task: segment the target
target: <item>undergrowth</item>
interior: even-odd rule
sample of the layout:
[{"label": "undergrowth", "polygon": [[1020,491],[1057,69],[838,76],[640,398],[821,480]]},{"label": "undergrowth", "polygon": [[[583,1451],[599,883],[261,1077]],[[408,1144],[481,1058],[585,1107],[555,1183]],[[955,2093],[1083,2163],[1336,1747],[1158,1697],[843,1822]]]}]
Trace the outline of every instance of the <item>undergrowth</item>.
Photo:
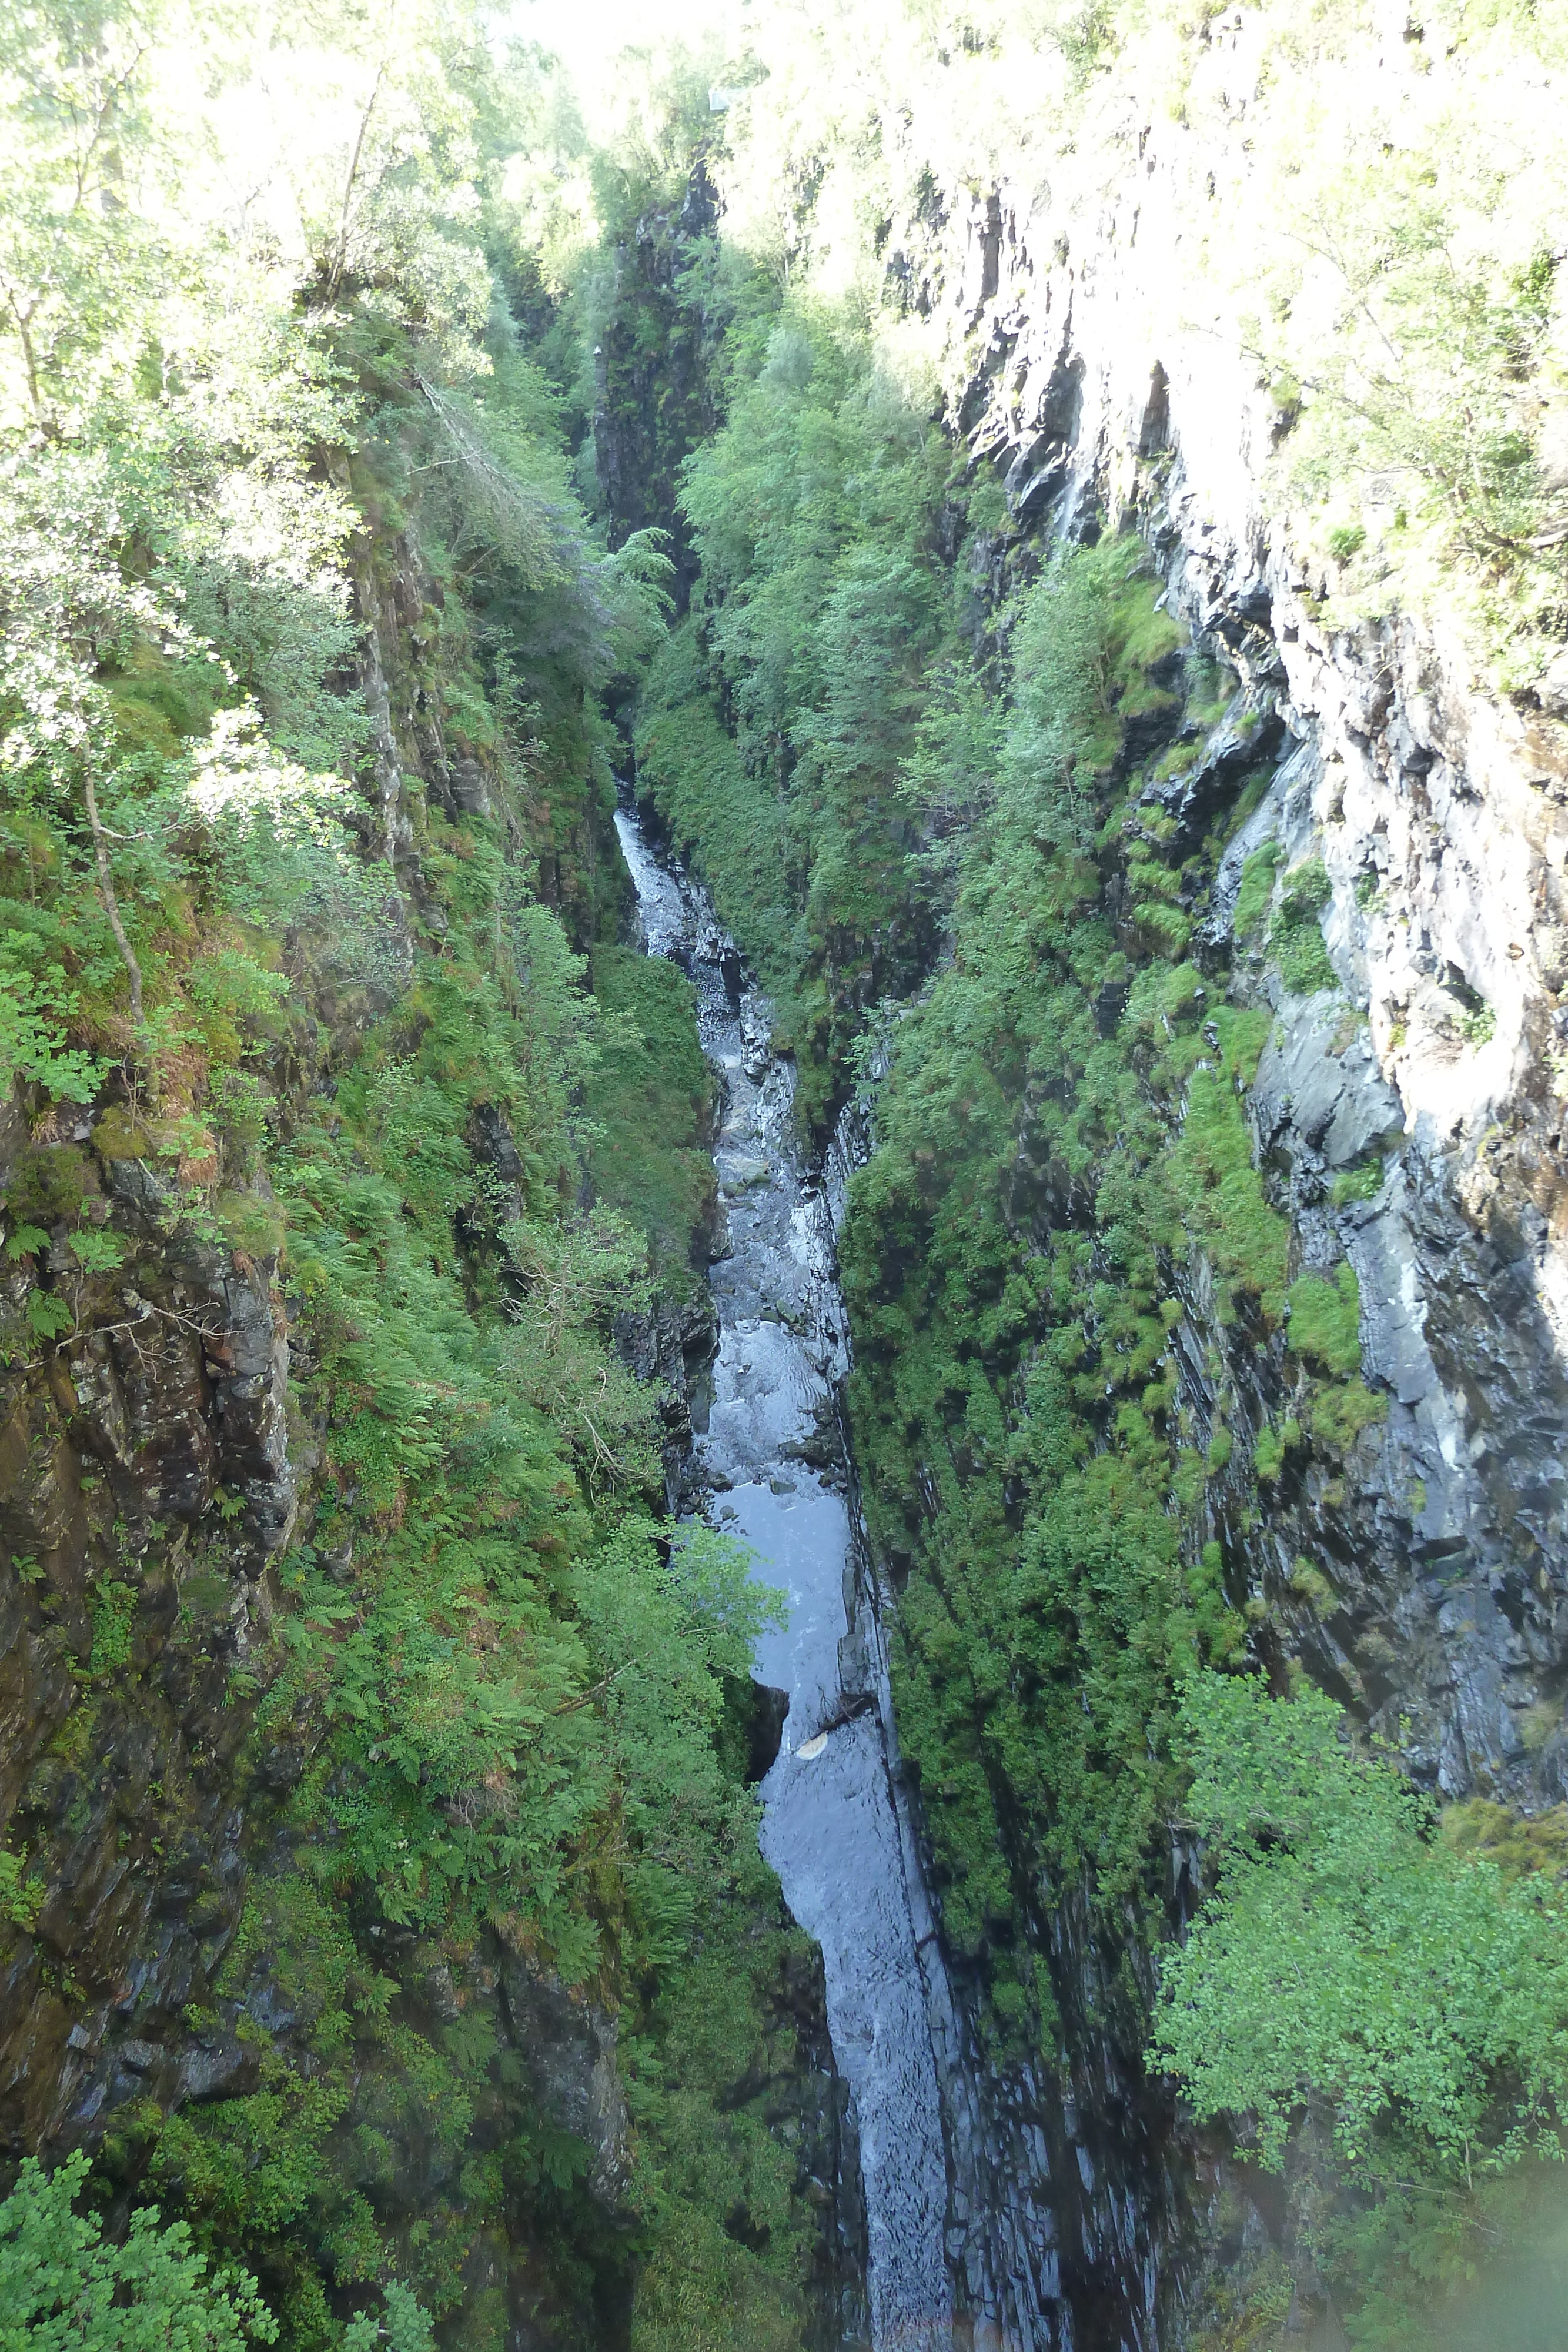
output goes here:
[{"label": "undergrowth", "polygon": [[[92,2191],[114,2228],[154,2200],[182,2220],[158,2244],[193,2343],[240,2339],[223,2314],[201,2335],[200,2252],[251,2272],[291,2352],[498,2348],[521,2326],[557,2346],[708,2344],[741,2313],[751,2342],[799,2343],[822,2233],[782,2116],[809,2096],[796,2029],[816,1990],[765,1867],[727,1702],[771,1605],[733,1546],[664,1523],[659,1399],[616,1353],[615,1320],[691,1293],[713,1207],[712,1089],[685,979],[616,945],[625,877],[613,841],[610,716],[663,628],[672,569],[646,536],[607,552],[575,498],[551,390],[500,306],[476,233],[501,169],[491,145],[521,68],[413,36],[343,152],[356,202],[304,210],[298,263],[183,211],[205,184],[167,172],[179,66],[162,28],[116,15],[62,46],[46,12],[25,27],[33,98],[8,113],[7,253],[39,283],[0,333],[0,1045],[23,1116],[5,1204],[5,1401],[38,1460],[97,1458],[93,1382],[119,1343],[149,1414],[90,1522],[92,1572],[67,1694],[26,1801],[40,1834],[4,1854],[0,1935],[61,2046],[108,1968],[132,2044],[165,2053],[110,2105]],[[173,2016],[156,1967],[84,1943],[66,1969],[29,1939],[52,1890],[101,1831],[112,1869],[198,1917]],[[261,1502],[277,1462],[209,1475],[228,1338],[191,1285],[246,1293],[292,1363],[286,1398],[295,1500]],[[211,29],[194,79],[266,110],[299,65],[288,40],[233,57]],[[204,1877],[221,1796],[247,1874],[236,1932]],[[160,1384],[178,1376],[189,1458],[161,1495]],[[64,169],[106,108],[115,121],[110,192]],[[98,2229],[55,2214],[44,2286],[74,2295],[62,2249]],[[182,2050],[215,2071],[214,2095],[178,2105],[169,2088]],[[346,19],[318,27],[326,58],[351,82],[359,33]],[[35,1615],[57,1602],[30,1559],[19,1585]],[[130,2284],[132,2329],[168,2315]],[[89,1775],[126,1816],[95,1813]]]}]

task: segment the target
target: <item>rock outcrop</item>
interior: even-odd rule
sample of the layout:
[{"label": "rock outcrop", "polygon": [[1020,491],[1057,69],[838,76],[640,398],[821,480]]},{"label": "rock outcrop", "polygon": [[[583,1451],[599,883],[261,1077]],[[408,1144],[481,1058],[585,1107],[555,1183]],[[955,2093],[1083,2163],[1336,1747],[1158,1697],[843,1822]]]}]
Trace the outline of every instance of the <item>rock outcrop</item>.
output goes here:
[{"label": "rock outcrop", "polygon": [[[1342,625],[1330,618],[1333,581],[1300,558],[1273,516],[1266,473],[1282,418],[1239,356],[1194,334],[1161,341],[1150,281],[1176,263],[1163,242],[1153,151],[1145,184],[1112,194],[1092,241],[1069,245],[1048,204],[1001,186],[964,216],[912,222],[896,258],[911,306],[950,320],[948,413],[975,473],[988,467],[1006,495],[1007,524],[977,542],[970,584],[976,638],[1054,542],[1113,529],[1142,533],[1195,647],[1233,679],[1236,698],[1219,726],[1145,796],[1175,841],[1194,846],[1249,778],[1267,786],[1190,915],[1197,960],[1228,971],[1230,999],[1272,1015],[1248,1106],[1269,1198],[1290,1219],[1290,1274],[1354,1269],[1365,1416],[1305,1430],[1295,1421],[1288,1328],[1267,1341],[1223,1318],[1201,1258],[1182,1276],[1181,1397],[1200,1449],[1224,1426],[1233,1467],[1208,1486],[1205,1534],[1222,1540],[1231,1591],[1281,1679],[1301,1669],[1400,1749],[1415,1781],[1446,1800],[1479,1795],[1532,1813],[1568,1798],[1568,1480],[1561,1442],[1568,1400],[1568,1164],[1563,1147],[1568,1064],[1568,733],[1546,700],[1516,707],[1482,690],[1454,632],[1406,616]],[[1218,2174],[1138,2062],[1140,1937],[1108,1940],[1069,1890],[1045,1891],[1030,1937],[1050,1953],[1070,2063],[1061,2080],[1016,2064],[979,2074],[978,2112],[953,2117],[986,2217],[955,2213],[977,2326],[1028,2345],[1165,2341],[1184,2287],[1213,2251],[1203,2210]],[[1300,992],[1234,929],[1244,870],[1264,852],[1284,877],[1307,875],[1330,968]],[[1026,1156],[1019,1213],[1073,1218]],[[1176,1846],[1167,1892],[1174,1922],[1195,1900],[1194,1858]],[[1114,1028],[1125,991],[1109,981],[1101,1027]]]},{"label": "rock outcrop", "polygon": [[[276,1596],[268,1568],[293,1526],[303,1448],[290,1451],[287,1329],[273,1258],[220,1247],[180,1223],[153,1166],[127,1153],[126,1116],[114,1108],[68,1139],[26,1145],[5,1171],[10,1203],[63,1212],[47,1231],[75,1319],[44,1360],[6,1376],[0,1449],[0,1794],[40,1896],[8,1953],[0,2007],[0,2133],[13,2150],[94,2139],[118,2105],[150,2094],[169,2106],[247,2086],[256,2077],[256,2051],[186,2030],[185,2011],[206,2005],[242,1906],[244,1806],[234,1767],[249,1725]],[[67,1209],[120,1244],[123,1260],[111,1277],[71,1276]],[[9,1278],[18,1308],[33,1286],[25,1267]]]},{"label": "rock outcrop", "polygon": [[[1229,358],[1204,373],[1132,339],[1130,278],[1115,245],[1035,271],[1029,227],[999,196],[972,231],[969,277],[957,302],[986,353],[960,404],[971,449],[1002,471],[1015,526],[992,562],[1015,566],[1034,542],[1101,514],[1144,531],[1195,643],[1233,672],[1243,693],[1236,713],[1161,798],[1184,827],[1204,823],[1274,739],[1281,755],[1269,796],[1228,849],[1201,927],[1212,948],[1228,941],[1244,859],[1272,840],[1286,867],[1320,859],[1326,880],[1320,915],[1337,990],[1314,999],[1291,999],[1274,974],[1258,979],[1279,1017],[1251,1097],[1260,1155],[1293,1223],[1292,1272],[1348,1258],[1360,1278],[1364,1370],[1390,1413],[1360,1444],[1349,1475],[1287,1477],[1253,1570],[1271,1598],[1302,1549],[1322,1549],[1343,1569],[1340,1609],[1297,1612],[1299,1643],[1314,1675],[1389,1730],[1408,1717],[1412,1769],[1448,1797],[1478,1790],[1532,1805],[1562,1798],[1562,1747],[1554,1729],[1568,1659],[1568,1499],[1560,1455],[1568,1343],[1568,1163],[1563,1155],[1568,732],[1542,710],[1514,709],[1476,686],[1456,638],[1406,617],[1336,628],[1322,618],[1331,583],[1309,572],[1268,518],[1260,394]],[[1009,306],[985,292],[988,274],[1014,289]],[[991,272],[986,238],[1000,239],[1005,265]],[[1291,1517],[1310,1517],[1312,1548]]]}]

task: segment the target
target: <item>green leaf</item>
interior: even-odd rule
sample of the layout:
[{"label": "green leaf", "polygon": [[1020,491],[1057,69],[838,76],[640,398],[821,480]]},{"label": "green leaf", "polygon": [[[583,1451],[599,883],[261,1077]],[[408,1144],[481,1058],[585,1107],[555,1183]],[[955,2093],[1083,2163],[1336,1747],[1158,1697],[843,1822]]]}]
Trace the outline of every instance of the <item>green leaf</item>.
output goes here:
[{"label": "green leaf", "polygon": [[28,1297],[26,1308],[27,1319],[35,1334],[44,1339],[54,1339],[72,1328],[74,1318],[64,1301],[47,1292],[34,1291]]},{"label": "green leaf", "polygon": [[88,2158],[78,2151],[47,2178],[34,2157],[24,2160],[16,2188],[0,2207],[0,2352],[242,2352],[246,2344],[274,2345],[279,2333],[250,2275],[237,2271],[211,2274],[207,2257],[194,2251],[186,2223],[162,2227],[155,2209],[134,2212],[123,2245],[104,2244],[97,2214],[77,2215],[73,2208],[89,2173]]},{"label": "green leaf", "polygon": [[1375,2180],[1397,2168],[1455,2183],[1512,2166],[1535,2145],[1555,2152],[1553,2120],[1568,2093],[1568,1941],[1561,1900],[1536,1881],[1509,1885],[1488,1860],[1462,1861],[1427,1835],[1427,1809],[1391,1763],[1354,1749],[1343,1711],[1318,1692],[1275,1701],[1259,1678],[1197,1675],[1185,1690],[1180,1722],[1194,1776],[1187,1811],[1207,1843],[1216,1889],[1184,1946],[1166,1956],[1152,2055],[1181,2078],[1199,2116],[1254,2116],[1264,2165],[1280,2168],[1296,2115],[1310,2101],[1328,2107],[1342,2162]]},{"label": "green leaf", "polygon": [[126,1245],[120,1236],[110,1232],[84,1228],[72,1234],[69,1245],[78,1264],[84,1273],[90,1275],[110,1272],[119,1267],[125,1260]]}]

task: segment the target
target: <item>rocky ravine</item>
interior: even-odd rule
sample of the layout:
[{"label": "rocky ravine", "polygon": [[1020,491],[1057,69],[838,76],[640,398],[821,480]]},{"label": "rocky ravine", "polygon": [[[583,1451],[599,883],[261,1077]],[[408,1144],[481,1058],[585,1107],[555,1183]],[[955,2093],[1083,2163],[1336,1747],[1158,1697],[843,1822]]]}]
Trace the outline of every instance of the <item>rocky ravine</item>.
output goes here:
[{"label": "rocky ravine", "polygon": [[[1054,541],[1110,525],[1142,533],[1196,646],[1232,677],[1232,705],[1178,778],[1148,793],[1189,849],[1225,825],[1244,780],[1268,786],[1193,917],[1193,956],[1274,1022],[1248,1100],[1259,1162],[1291,1234],[1289,1276],[1349,1264],[1359,1280],[1361,1372],[1382,1414],[1338,1444],[1298,1439],[1260,1483],[1258,1440],[1293,1409],[1283,1334],[1263,1348],[1223,1324],[1201,1260],[1183,1277],[1182,1399],[1200,1449],[1222,1425],[1236,1444],[1228,1473],[1209,1481],[1202,1537],[1223,1540],[1231,1593],[1282,1679],[1297,1665],[1403,1749],[1415,1780],[1447,1798],[1483,1797],[1533,1811],[1568,1799],[1568,1528],[1561,1435],[1568,1395],[1568,1202],[1562,1143],[1568,1071],[1567,701],[1514,709],[1477,688],[1456,635],[1405,618],[1336,627],[1324,617],[1333,583],[1276,528],[1267,468],[1288,419],[1237,347],[1185,321],[1181,207],[1204,173],[1203,134],[1166,121],[1129,141],[1127,172],[1074,215],[1022,184],[927,204],[887,236],[886,283],[905,305],[946,325],[946,412],[973,474],[988,467],[1006,488],[1008,525],[976,543],[969,607],[977,638]],[[1172,2340],[1185,2291],[1212,2249],[1216,2168],[1144,2075],[1124,1967],[1153,1990],[1146,1952],[1107,1948],[1075,1893],[1043,1891],[1033,1937],[1051,1956],[1069,2067],[979,2071],[969,2112],[948,2114],[952,2255],[967,2324],[1023,2345],[1145,2345]],[[1336,986],[1292,995],[1268,958],[1233,934],[1245,859],[1273,843],[1282,874],[1322,865],[1322,929]],[[1042,1213],[1024,1135],[1015,1209],[1021,1247]],[[1192,1856],[1174,1849],[1167,1894],[1173,1923],[1193,1902]],[[977,2011],[956,2028],[972,2048]]]},{"label": "rocky ravine", "polygon": [[[65,1106],[35,1129],[21,1101],[0,1105],[0,1193],[10,1215],[50,1234],[47,1269],[73,1306],[72,1327],[40,1351],[23,1321],[32,1277],[11,1260],[1,1277],[0,1507],[0,1822],[45,1896],[26,1916],[0,1916],[0,2166],[122,2137],[120,2187],[152,2114],[255,2093],[279,2058],[312,2066],[311,2023],[271,1948],[267,1916],[235,1946],[248,1896],[288,1854],[279,1808],[312,1762],[310,1727],[253,1738],[256,1710],[277,1668],[278,1565],[292,1535],[309,1535],[319,1500],[327,1411],[279,1253],[281,1227],[264,1178],[254,1180],[255,1246],[236,1250],[193,1218],[129,1097],[86,1109]],[[596,2272],[561,2289],[558,2220],[514,2200],[505,2226],[474,2229],[460,2284],[464,2307],[500,2300],[517,2347],[622,2325],[631,2276],[630,2127],[614,2018],[492,1929],[454,1953],[404,1927],[376,1921],[367,1929],[407,2026],[435,2038],[461,2019],[490,2034],[510,2082],[479,2128],[505,2133],[507,2099],[584,2144]],[[418,629],[436,589],[412,539],[366,541],[355,582],[377,763],[359,818],[368,860],[387,880],[371,974],[345,982],[327,941],[303,924],[279,942],[289,975],[314,1014],[315,1057],[285,1069],[288,1097],[329,1096],[362,1033],[400,992],[416,934],[439,938],[442,918],[421,864],[425,806],[486,816],[504,797],[499,779],[450,749],[417,684]],[[837,2178],[842,2101],[828,2042],[821,1964],[806,1954],[781,1969],[766,2023],[785,2057],[764,2086],[805,2179]],[[366,2049],[339,2130],[347,2137],[373,2116],[391,2150],[377,2220],[393,2243],[439,2200],[462,2202],[461,2160],[398,2090],[398,2062]],[[709,1310],[662,1301],[624,1340],[635,1370],[665,1384],[666,1463],[676,1484],[689,1462],[688,1370],[710,1351]],[[825,2213],[812,2317],[824,2343],[838,2341],[838,2305],[854,2305],[864,2262]],[[617,852],[606,835],[542,855],[530,882],[570,921],[582,917],[583,870]],[[521,1174],[516,1141],[499,1111],[482,1105],[466,1139],[504,1192]],[[107,1276],[78,1274],[68,1248],[77,1223],[114,1233],[122,1262]],[[352,1546],[324,1556],[334,1582],[353,1587]]]}]

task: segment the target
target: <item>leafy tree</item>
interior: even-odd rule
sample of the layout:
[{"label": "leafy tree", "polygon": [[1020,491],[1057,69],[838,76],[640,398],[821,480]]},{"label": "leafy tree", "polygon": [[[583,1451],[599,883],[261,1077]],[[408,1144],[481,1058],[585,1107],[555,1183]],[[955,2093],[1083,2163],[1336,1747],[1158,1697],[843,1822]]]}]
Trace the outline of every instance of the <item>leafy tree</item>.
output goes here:
[{"label": "leafy tree", "polygon": [[47,2176],[35,2158],[25,2159],[15,2189],[0,2207],[0,2352],[242,2352],[246,2345],[277,2343],[279,2328],[261,2301],[255,2280],[242,2271],[212,2272],[206,2257],[193,2249],[190,2230],[183,2221],[163,2227],[154,2208],[134,2212],[123,2244],[104,2242],[99,2218],[73,2210],[89,2170],[87,2158],[78,2151]]},{"label": "leafy tree", "polygon": [[[904,863],[912,829],[897,780],[913,745],[930,665],[948,649],[951,630],[927,538],[946,464],[938,436],[852,320],[805,301],[788,305],[764,344],[739,329],[727,422],[684,466],[681,501],[703,569],[694,623],[654,665],[638,710],[639,772],[685,838],[696,844],[723,912],[746,929],[789,1034],[803,1047],[802,1103],[815,1118],[843,1085],[856,1002],[914,981],[926,929],[915,874]],[[715,735],[720,709],[733,729],[733,751]]]},{"label": "leafy tree", "polygon": [[1257,1678],[1201,1676],[1187,1684],[1181,1703],[1182,1743],[1193,1774],[1187,1812],[1205,1843],[1215,1890],[1184,1945],[1166,1958],[1153,2054],[1180,2076],[1199,2116],[1252,2116],[1263,2163],[1280,2167],[1295,2115],[1315,2102],[1327,2106],[1341,2159],[1354,2170],[1399,2176],[1406,2166],[1465,2183],[1555,2140],[1568,2091],[1568,1923],[1560,1896],[1530,1877],[1509,1884],[1487,1859],[1458,1860],[1433,1836],[1427,1810],[1391,1761],[1355,1751],[1342,1709],[1319,1692],[1275,1701]]}]

